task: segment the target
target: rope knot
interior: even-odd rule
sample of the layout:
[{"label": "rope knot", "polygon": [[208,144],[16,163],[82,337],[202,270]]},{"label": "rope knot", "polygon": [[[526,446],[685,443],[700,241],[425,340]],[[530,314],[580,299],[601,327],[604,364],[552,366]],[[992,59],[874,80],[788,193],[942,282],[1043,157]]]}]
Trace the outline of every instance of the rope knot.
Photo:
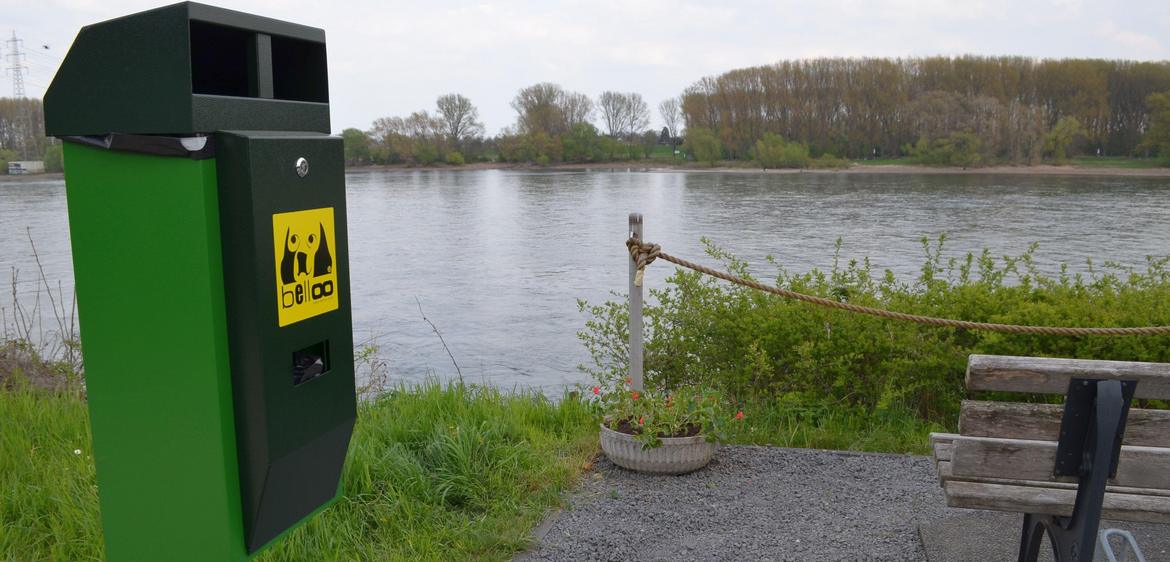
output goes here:
[{"label": "rope knot", "polygon": [[661,249],[660,245],[643,241],[631,236],[626,242],[627,247],[631,257],[636,265],[635,286],[641,287],[644,275],[645,268],[656,260],[661,254]]}]

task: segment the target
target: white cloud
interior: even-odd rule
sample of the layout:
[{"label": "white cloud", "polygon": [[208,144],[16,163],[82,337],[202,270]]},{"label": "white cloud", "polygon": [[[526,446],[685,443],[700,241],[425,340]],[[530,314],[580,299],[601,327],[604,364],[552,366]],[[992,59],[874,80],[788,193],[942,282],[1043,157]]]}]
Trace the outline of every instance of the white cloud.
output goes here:
[{"label": "white cloud", "polygon": [[1114,43],[1138,50],[1128,58],[1141,58],[1165,56],[1166,50],[1162,43],[1153,37],[1145,34],[1119,28],[1113,21],[1106,21],[1097,28],[1097,35]]}]

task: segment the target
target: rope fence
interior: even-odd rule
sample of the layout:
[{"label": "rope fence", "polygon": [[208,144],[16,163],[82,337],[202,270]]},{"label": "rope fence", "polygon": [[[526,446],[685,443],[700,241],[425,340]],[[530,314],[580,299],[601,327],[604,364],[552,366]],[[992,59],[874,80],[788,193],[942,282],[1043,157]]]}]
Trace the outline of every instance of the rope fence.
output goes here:
[{"label": "rope fence", "polygon": [[960,320],[912,314],[859,305],[802,293],[766,284],[707,267],[663,252],[659,245],[631,237],[626,242],[635,270],[634,285],[641,288],[645,268],[656,260],[661,259],[691,270],[739,285],[784,297],[834,309],[884,318],[918,323],[932,326],[996,332],[1014,334],[1028,334],[1062,336],[1144,336],[1170,334],[1170,326],[1126,327],[1069,327],[1020,325]]}]

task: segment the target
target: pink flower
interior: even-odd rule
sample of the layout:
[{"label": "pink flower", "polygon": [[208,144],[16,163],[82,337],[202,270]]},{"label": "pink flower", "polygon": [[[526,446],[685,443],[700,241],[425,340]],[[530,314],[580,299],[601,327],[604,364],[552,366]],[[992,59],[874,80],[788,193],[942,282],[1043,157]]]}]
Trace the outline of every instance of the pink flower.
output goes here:
[{"label": "pink flower", "polygon": [[638,422],[640,425],[644,425],[645,421],[644,420],[644,416],[640,416]]},{"label": "pink flower", "polygon": [[735,419],[737,420],[741,420],[745,417],[743,412],[741,411],[740,411],[735,415]]},{"label": "pink flower", "polygon": [[592,391],[594,395],[598,395],[600,394],[600,390],[599,386],[594,386],[592,389]]}]

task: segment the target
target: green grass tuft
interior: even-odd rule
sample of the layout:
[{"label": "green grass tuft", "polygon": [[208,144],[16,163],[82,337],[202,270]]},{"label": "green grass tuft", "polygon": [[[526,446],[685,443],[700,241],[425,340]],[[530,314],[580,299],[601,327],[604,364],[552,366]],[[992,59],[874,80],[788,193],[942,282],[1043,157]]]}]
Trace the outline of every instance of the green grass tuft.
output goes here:
[{"label": "green grass tuft", "polygon": [[815,403],[790,396],[777,399],[751,399],[742,405],[746,418],[729,424],[725,430],[726,442],[730,444],[759,445],[771,445],[784,447],[930,455],[929,433],[948,431],[943,425],[919,419],[912,411],[897,408],[872,412],[842,404]]},{"label": "green grass tuft", "polygon": [[[396,390],[361,406],[343,477],[343,498],[257,558],[266,561],[507,559],[528,545],[530,529],[552,508],[597,451],[596,425],[586,406],[569,398],[556,404],[538,394],[432,383]],[[0,560],[97,560],[103,555],[86,405],[78,396],[36,390],[25,385],[0,394]]]}]

